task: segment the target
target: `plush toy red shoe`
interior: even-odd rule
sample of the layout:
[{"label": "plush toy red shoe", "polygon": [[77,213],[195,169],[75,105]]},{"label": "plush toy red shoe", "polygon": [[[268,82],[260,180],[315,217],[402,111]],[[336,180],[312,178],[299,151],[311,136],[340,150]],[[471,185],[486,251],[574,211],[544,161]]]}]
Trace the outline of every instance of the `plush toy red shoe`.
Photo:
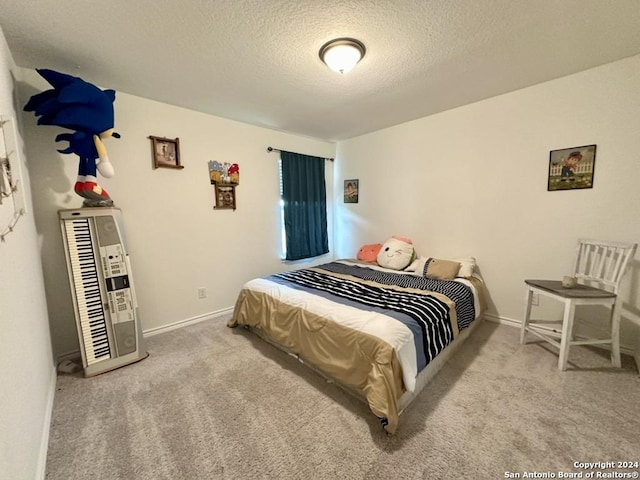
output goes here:
[{"label": "plush toy red shoe", "polygon": [[101,187],[97,183],[89,181],[81,182],[79,181],[74,184],[74,190],[78,195],[91,200],[100,201],[105,201],[110,200],[108,193]]}]

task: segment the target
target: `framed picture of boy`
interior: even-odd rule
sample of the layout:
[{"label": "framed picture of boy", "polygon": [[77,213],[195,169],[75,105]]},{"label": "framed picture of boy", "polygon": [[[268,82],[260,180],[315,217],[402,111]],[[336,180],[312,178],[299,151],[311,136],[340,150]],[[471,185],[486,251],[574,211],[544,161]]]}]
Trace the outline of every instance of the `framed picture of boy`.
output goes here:
[{"label": "framed picture of boy", "polygon": [[596,152],[596,144],[550,151],[549,163],[548,191],[579,189],[592,188],[594,175]]}]

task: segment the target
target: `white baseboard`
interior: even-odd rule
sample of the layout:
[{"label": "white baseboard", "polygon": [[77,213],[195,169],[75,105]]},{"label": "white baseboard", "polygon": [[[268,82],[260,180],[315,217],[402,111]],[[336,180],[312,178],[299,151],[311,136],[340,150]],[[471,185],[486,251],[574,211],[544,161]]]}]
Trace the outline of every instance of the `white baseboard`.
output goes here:
[{"label": "white baseboard", "polygon": [[59,354],[56,357],[56,365],[59,365],[62,361],[67,360],[71,360],[78,359],[81,355],[80,351],[81,350],[78,349],[74,350]]},{"label": "white baseboard", "polygon": [[213,312],[211,312],[186,319],[170,324],[145,330],[143,332],[144,337],[148,337],[163,333],[197,323],[208,320],[214,319],[232,313],[235,307],[229,307]]},{"label": "white baseboard", "polygon": [[[503,317],[496,315],[484,313],[485,320],[492,322],[516,328],[521,328],[522,320],[516,319],[512,319],[507,317]],[[620,344],[621,353],[635,357],[636,363],[639,367],[640,371],[640,351],[636,352],[632,347]],[[606,346],[602,346],[602,348],[607,348]]]},{"label": "white baseboard", "polygon": [[46,475],[46,464],[48,451],[48,447],[53,410],[56,387],[57,374],[55,365],[51,370],[51,375],[45,409],[45,416],[43,422],[39,453],[36,474],[36,478],[44,480]]},{"label": "white baseboard", "polygon": [[505,317],[501,317],[496,315],[485,313],[484,316],[485,320],[492,322],[517,328],[521,328],[522,321]]},{"label": "white baseboard", "polygon": [[[143,337],[149,337],[187,326],[204,321],[220,317],[233,312],[234,308],[233,306],[213,312],[211,312],[175,322],[170,324],[145,330],[143,330]],[[56,356],[56,365],[65,360],[77,359],[81,355],[79,349],[67,352]]]}]

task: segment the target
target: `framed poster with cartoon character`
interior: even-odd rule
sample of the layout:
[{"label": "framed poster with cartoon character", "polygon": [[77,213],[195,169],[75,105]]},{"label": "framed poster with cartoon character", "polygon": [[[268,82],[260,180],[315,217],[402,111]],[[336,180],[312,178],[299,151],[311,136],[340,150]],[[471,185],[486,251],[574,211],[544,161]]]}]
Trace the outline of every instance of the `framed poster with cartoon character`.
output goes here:
[{"label": "framed poster with cartoon character", "polygon": [[548,183],[548,191],[580,189],[593,188],[593,183],[596,153],[596,145],[590,145],[560,149],[556,150],[550,152]]}]

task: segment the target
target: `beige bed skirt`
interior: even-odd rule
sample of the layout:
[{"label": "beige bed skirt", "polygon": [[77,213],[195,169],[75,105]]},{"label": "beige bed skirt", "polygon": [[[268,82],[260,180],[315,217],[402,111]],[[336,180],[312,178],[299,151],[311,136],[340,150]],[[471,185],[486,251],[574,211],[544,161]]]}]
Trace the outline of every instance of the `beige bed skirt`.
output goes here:
[{"label": "beige bed skirt", "polygon": [[[420,372],[416,378],[416,387],[414,392],[405,391],[397,402],[397,414],[398,420],[403,413],[425,388],[448,361],[462,346],[467,339],[479,326],[484,321],[484,317],[481,316],[467,328],[463,330],[453,343],[449,345],[433,360]],[[329,376],[319,368],[291,350],[275,341],[258,328],[253,328],[246,325],[244,327],[251,332],[276,348],[294,357],[301,363],[305,365],[326,380],[334,384],[363,403],[368,404],[365,394],[361,391],[343,383],[336,379]],[[396,432],[391,432],[386,428],[387,433],[392,434]]]},{"label": "beige bed skirt", "polygon": [[373,413],[387,423],[385,427],[389,433],[394,433],[397,426],[398,416],[398,402],[403,392],[402,370],[394,348],[379,338],[344,326],[301,308],[287,304],[270,295],[249,289],[243,289],[240,293],[231,319],[228,323],[229,328],[244,325],[251,327],[263,338],[269,338],[274,344],[288,352],[297,355],[332,379],[363,393]]}]

